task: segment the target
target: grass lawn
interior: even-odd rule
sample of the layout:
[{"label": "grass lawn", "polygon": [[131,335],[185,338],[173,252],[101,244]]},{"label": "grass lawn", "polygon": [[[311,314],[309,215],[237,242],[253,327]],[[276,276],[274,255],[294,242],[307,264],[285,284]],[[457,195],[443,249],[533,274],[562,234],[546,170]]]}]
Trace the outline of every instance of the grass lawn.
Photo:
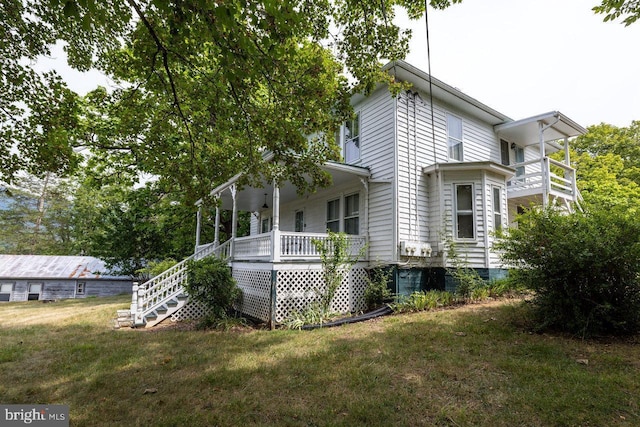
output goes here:
[{"label": "grass lawn", "polygon": [[224,425],[337,426],[640,426],[640,338],[590,341],[527,332],[528,309],[519,302],[497,302],[450,310],[393,316],[338,328],[309,331],[236,330],[227,332],[183,330],[168,327],[148,330],[111,329],[117,308],[127,308],[130,296],[67,301],[45,304],[38,302],[6,303],[0,304],[0,404],[69,404],[72,425],[209,426]]}]

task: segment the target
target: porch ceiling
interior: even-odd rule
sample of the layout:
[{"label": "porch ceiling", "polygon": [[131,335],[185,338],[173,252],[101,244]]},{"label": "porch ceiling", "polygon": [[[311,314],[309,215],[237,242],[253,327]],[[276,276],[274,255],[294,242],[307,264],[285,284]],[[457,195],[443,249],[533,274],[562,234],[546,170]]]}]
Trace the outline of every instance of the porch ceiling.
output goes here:
[{"label": "porch ceiling", "polygon": [[[257,187],[245,186],[237,191],[236,199],[237,209],[241,211],[256,212],[273,208],[273,187],[272,183],[263,180],[261,185]],[[367,178],[371,175],[369,169],[337,163],[327,163],[321,167],[332,176],[332,185],[337,186],[351,182],[359,182],[360,178]],[[237,175],[233,179],[213,190],[212,194],[218,193],[222,203],[221,207],[224,209],[233,209],[233,201],[230,190],[231,185],[240,179],[241,175]],[[298,196],[296,187],[291,182],[287,181],[279,187],[281,204],[301,198],[307,197],[306,195]],[[265,202],[268,208],[264,208]]]},{"label": "porch ceiling", "polygon": [[546,145],[547,152],[553,152],[562,149],[560,145],[552,143],[554,141],[573,137],[585,134],[587,130],[561,113],[556,111],[546,113],[520,120],[509,122],[494,126],[494,129],[501,138],[519,145],[524,146],[536,145],[540,143],[539,128],[539,122],[548,127],[543,134]]}]

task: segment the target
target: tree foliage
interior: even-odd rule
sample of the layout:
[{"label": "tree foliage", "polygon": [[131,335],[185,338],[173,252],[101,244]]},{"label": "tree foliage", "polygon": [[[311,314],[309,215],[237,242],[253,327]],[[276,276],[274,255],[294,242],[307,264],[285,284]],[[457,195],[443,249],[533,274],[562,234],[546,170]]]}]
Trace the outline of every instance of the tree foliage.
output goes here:
[{"label": "tree foliage", "polygon": [[73,221],[72,214],[73,204],[71,196],[74,190],[73,182],[47,174],[43,180],[31,175],[24,175],[15,181],[14,185],[0,188],[0,252],[10,254],[37,254],[70,255],[75,253],[73,238]]},{"label": "tree foliage", "polygon": [[589,127],[587,134],[580,136],[571,142],[572,154],[572,162],[576,169],[578,185],[587,207],[593,206],[609,208],[616,207],[624,207],[629,215],[636,215],[640,208],[640,122],[635,121],[628,127],[617,127],[603,123],[599,125]]},{"label": "tree foliage", "polygon": [[625,26],[628,26],[637,21],[640,17],[640,1],[636,0],[602,0],[601,4],[592,9],[597,13],[605,15],[604,20],[605,22],[620,19]]},{"label": "tree foliage", "polygon": [[[129,0],[125,2],[109,0],[4,0],[1,5],[3,41],[0,45],[1,91],[11,95],[2,99],[0,123],[13,123],[0,134],[0,169],[7,180],[20,170],[69,172],[78,164],[72,148],[85,147],[126,172],[134,170],[154,174],[188,195],[191,202],[203,196],[207,189],[241,170],[253,175],[292,181],[302,189],[327,183],[328,178],[316,167],[321,161],[338,158],[332,131],[350,115],[349,96],[352,91],[370,91],[378,81],[392,79],[380,71],[380,60],[400,59],[407,53],[409,32],[401,30],[392,21],[396,7],[405,7],[414,18],[424,10],[424,2],[413,0],[366,0],[357,2],[342,0],[264,0],[255,2],[191,0]],[[31,64],[41,55],[48,55],[54,43],[63,43],[71,66],[79,70],[100,69],[120,85],[110,93],[99,90],[80,101],[55,74],[37,74]],[[444,7],[461,0],[432,0],[433,6]],[[274,152],[274,162],[266,163],[262,161],[264,151]],[[353,78],[347,81],[344,70]]]}]

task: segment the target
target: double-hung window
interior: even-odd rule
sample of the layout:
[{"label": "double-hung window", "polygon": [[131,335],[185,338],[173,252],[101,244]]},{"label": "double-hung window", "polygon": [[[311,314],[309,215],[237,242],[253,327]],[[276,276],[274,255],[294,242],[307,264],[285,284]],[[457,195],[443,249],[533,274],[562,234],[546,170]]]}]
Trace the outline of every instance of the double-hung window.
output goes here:
[{"label": "double-hung window", "polygon": [[460,161],[463,161],[463,132],[462,119],[456,116],[447,113],[446,117],[447,127],[447,139],[449,158]]},{"label": "double-hung window", "polygon": [[500,187],[493,187],[492,202],[493,208],[494,230],[499,231],[502,227],[502,205],[501,201],[502,197],[501,198],[502,191]]},{"label": "double-hung window", "polygon": [[340,232],[340,199],[335,199],[327,202],[327,216],[326,227],[328,231],[335,232]]},{"label": "double-hung window", "polygon": [[455,187],[455,211],[456,229],[455,236],[459,239],[474,239],[475,237],[474,215],[473,204],[473,184],[457,184]]},{"label": "double-hung window", "polygon": [[355,117],[345,123],[344,132],[344,155],[345,163],[351,163],[360,159],[360,114],[356,113]]},{"label": "double-hung window", "polygon": [[345,206],[344,229],[345,233],[355,235],[359,235],[359,194],[356,193],[345,197]]}]

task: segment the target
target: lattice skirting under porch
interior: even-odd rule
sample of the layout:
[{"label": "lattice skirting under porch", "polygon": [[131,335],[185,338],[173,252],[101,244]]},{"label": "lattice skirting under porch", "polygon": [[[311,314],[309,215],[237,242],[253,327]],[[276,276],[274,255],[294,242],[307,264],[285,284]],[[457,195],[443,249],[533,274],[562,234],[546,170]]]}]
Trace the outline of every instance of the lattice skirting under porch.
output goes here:
[{"label": "lattice skirting under porch", "polygon": [[[319,295],[325,288],[321,269],[281,269],[274,272],[270,270],[254,270],[246,268],[233,268],[233,275],[243,293],[243,299],[240,311],[255,318],[265,321],[269,321],[272,301],[271,292],[272,274],[275,274],[276,284],[275,294],[276,300],[274,306],[276,323],[282,322],[296,310],[302,310],[315,301],[319,301]],[[354,268],[343,280],[335,295],[331,310],[341,313],[354,312],[365,308],[364,294],[367,284],[366,278],[367,274],[365,268]]]},{"label": "lattice skirting under porch", "polygon": [[185,320],[189,320],[202,318],[208,314],[210,310],[205,306],[198,302],[190,300],[180,309],[173,314],[169,319],[173,322],[177,322]]},{"label": "lattice skirting under porch", "polygon": [[[260,270],[247,268],[234,268],[232,274],[242,292],[242,299],[237,308],[242,313],[265,322],[269,322],[272,303],[271,298],[272,274],[275,274],[276,282],[275,294],[277,299],[273,305],[275,311],[275,322],[280,323],[287,319],[293,312],[303,310],[310,304],[319,300],[319,293],[324,292],[325,286],[321,269],[284,269],[273,272],[267,269]],[[341,285],[337,291],[332,304],[332,310],[339,313],[354,312],[365,309],[364,294],[367,285],[366,277],[368,272],[363,268],[354,268],[344,277]],[[193,301],[189,301],[185,306],[171,316],[173,322],[189,319],[201,318],[207,314],[207,308]]]}]

